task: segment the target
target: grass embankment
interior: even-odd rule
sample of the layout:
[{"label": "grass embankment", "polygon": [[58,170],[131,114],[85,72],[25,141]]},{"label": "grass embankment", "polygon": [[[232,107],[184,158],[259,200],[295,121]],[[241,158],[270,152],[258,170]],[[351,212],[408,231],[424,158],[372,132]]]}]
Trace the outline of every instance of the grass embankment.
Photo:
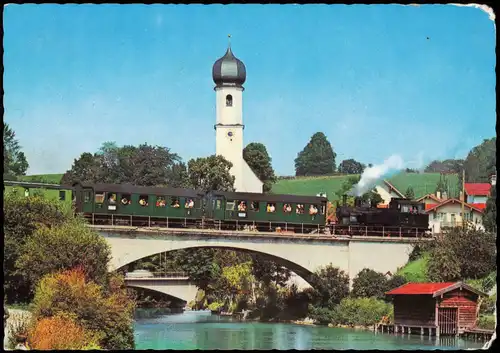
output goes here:
[{"label": "grass embankment", "polygon": [[21,181],[32,182],[32,181],[39,182],[55,184],[60,184],[63,174],[41,174],[39,175],[34,175],[22,176],[20,179]]},{"label": "grass embankment", "polygon": [[[336,176],[302,177],[278,180],[273,186],[272,192],[278,194],[292,194],[297,195],[312,196],[325,191],[329,200],[339,200],[339,196],[336,193],[340,190],[342,185],[348,178],[357,175],[338,175]],[[438,183],[440,179],[440,173],[409,173],[403,172],[386,179],[403,194],[410,185],[414,189],[415,198],[421,197],[427,194],[435,192]],[[458,196],[458,174],[449,174],[447,177],[450,193],[449,197],[454,197]]]},{"label": "grass embankment", "polygon": [[429,259],[429,255],[426,254],[419,258],[413,261],[408,262],[404,267],[398,270],[396,274],[404,277],[409,282],[428,282],[429,280],[427,274],[427,267]]}]

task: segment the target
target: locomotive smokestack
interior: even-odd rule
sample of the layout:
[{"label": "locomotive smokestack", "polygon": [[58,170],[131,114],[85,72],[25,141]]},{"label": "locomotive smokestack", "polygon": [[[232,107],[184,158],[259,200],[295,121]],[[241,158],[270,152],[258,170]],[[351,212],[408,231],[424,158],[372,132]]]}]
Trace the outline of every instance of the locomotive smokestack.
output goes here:
[{"label": "locomotive smokestack", "polygon": [[343,198],[342,203],[343,201],[343,206],[346,206],[347,204],[347,195],[345,194],[344,193]]},{"label": "locomotive smokestack", "polygon": [[362,205],[362,199],[359,197],[355,197],[355,207],[361,207]]}]

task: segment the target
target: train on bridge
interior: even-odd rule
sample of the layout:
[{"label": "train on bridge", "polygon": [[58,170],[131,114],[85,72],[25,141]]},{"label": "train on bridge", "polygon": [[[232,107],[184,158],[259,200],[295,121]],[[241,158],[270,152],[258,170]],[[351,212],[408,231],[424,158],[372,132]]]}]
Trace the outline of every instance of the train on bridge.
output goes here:
[{"label": "train on bridge", "polygon": [[62,201],[73,205],[76,213],[82,214],[91,224],[181,228],[196,228],[226,230],[243,230],[263,232],[297,233],[306,234],[310,233],[340,235],[421,237],[429,234],[428,215],[424,213],[424,205],[407,199],[393,199],[387,209],[382,209],[370,204],[362,204],[361,199],[356,197],[355,206],[347,206],[345,195],[342,204],[337,205],[336,222],[327,222],[328,198],[320,196],[306,196],[212,191],[206,192],[190,189],[162,187],[145,187],[126,184],[86,184],[76,183],[70,186],[35,183],[3,181],[8,188],[20,189],[25,196],[29,196],[32,189],[41,189],[48,190]]}]

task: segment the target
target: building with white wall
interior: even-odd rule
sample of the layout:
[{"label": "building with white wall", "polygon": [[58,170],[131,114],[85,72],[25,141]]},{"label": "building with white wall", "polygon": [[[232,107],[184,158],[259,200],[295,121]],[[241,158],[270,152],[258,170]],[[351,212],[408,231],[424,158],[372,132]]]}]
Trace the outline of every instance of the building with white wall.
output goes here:
[{"label": "building with white wall", "polygon": [[[429,214],[429,227],[432,229],[433,233],[440,233],[443,229],[458,227],[462,226],[464,221],[466,221],[468,225],[474,225],[478,229],[484,229],[482,218],[483,218],[484,208],[481,206],[467,203],[455,198],[448,198],[450,199],[443,200],[439,203],[426,205],[426,209],[425,212]],[[463,216],[462,213],[462,207],[463,209]]]},{"label": "building with white wall", "polygon": [[387,207],[389,204],[392,198],[405,198],[404,194],[399,191],[396,187],[386,180],[383,180],[383,182],[375,186],[375,188],[377,192],[381,197],[383,199],[383,203],[378,205],[380,206],[378,207]]},{"label": "building with white wall", "polygon": [[465,189],[466,201],[468,203],[486,203],[488,198],[490,194],[491,186],[493,186],[489,183],[465,183],[464,188]]},{"label": "building with white wall", "polygon": [[215,62],[212,69],[212,76],[215,84],[216,100],[216,123],[214,127],[216,131],[216,154],[222,156],[233,164],[230,172],[235,178],[234,188],[238,192],[247,192],[262,193],[263,189],[263,184],[247,164],[243,157],[243,146],[244,142],[243,135],[244,128],[243,119],[243,93],[244,89],[243,85],[246,80],[246,69],[244,63],[234,56],[229,45],[225,55]]}]

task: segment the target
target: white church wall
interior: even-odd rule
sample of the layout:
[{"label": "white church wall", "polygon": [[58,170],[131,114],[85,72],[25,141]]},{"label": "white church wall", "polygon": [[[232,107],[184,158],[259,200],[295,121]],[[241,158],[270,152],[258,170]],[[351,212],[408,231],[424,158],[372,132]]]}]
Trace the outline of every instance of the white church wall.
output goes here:
[{"label": "white church wall", "polygon": [[244,192],[257,193],[262,193],[263,191],[263,183],[255,174],[245,161],[243,159],[243,174],[244,188]]}]

